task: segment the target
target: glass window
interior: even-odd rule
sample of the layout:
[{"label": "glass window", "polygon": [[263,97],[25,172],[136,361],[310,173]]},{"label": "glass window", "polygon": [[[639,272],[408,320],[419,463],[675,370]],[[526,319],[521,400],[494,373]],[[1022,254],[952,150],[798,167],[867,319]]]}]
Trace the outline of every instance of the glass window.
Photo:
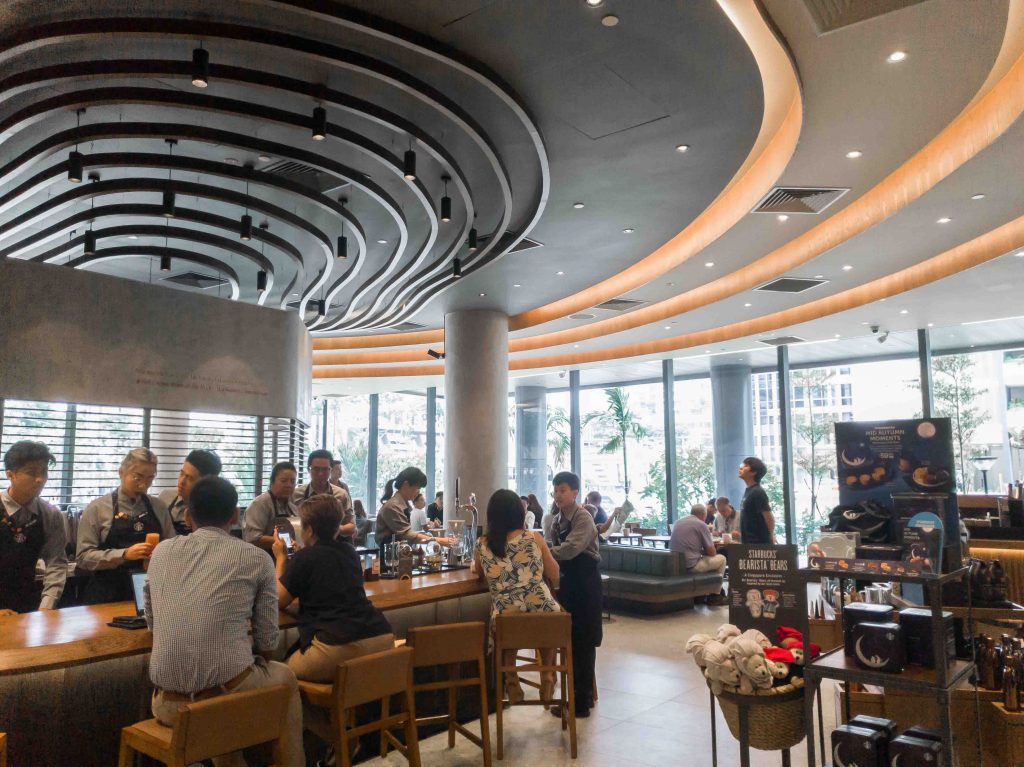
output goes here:
[{"label": "glass window", "polygon": [[375,497],[379,498],[386,483],[406,467],[413,466],[425,469],[426,431],[426,399],[424,393],[384,392],[379,395],[378,434],[377,492]]},{"label": "glass window", "polygon": [[[571,399],[569,391],[562,391],[556,392],[548,391],[546,398],[547,442],[548,449],[547,456],[548,472],[547,479],[549,480],[559,471],[571,470],[572,457],[571,452]],[[542,506],[545,500],[541,499]]]},{"label": "glass window", "polygon": [[65,472],[65,442],[69,414],[73,425],[74,406],[61,403],[35,402],[7,400],[3,402],[3,433],[0,442],[0,454],[5,453],[16,441],[27,440],[44,442],[57,460],[57,464],[49,469],[48,481],[42,494],[43,498],[53,504],[69,502],[69,489]]},{"label": "glass window", "polygon": [[369,514],[376,505],[375,501],[367,504],[367,469],[369,422],[369,395],[346,395],[328,398],[327,419],[327,445],[336,459],[342,461],[342,480],[348,485],[352,499],[362,500]]},{"label": "glass window", "polygon": [[74,444],[74,474],[70,501],[74,503],[86,503],[117,488],[120,482],[118,471],[122,460],[128,451],[143,445],[143,413],[142,409],[78,405],[76,409]]},{"label": "glass window", "polygon": [[[710,377],[674,381],[675,427],[676,431],[677,516],[684,516],[691,504],[703,501],[717,494],[716,487],[712,411],[712,398]],[[657,477],[649,476],[648,482],[658,482]]]}]

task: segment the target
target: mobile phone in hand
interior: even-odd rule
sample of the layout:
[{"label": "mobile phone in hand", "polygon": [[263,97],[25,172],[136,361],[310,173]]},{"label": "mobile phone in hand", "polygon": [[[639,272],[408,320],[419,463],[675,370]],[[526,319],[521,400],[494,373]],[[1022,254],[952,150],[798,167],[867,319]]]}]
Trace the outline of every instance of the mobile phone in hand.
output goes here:
[{"label": "mobile phone in hand", "polygon": [[279,539],[284,542],[286,550],[287,556],[292,557],[295,552],[294,542],[290,533],[282,531],[278,531]]}]

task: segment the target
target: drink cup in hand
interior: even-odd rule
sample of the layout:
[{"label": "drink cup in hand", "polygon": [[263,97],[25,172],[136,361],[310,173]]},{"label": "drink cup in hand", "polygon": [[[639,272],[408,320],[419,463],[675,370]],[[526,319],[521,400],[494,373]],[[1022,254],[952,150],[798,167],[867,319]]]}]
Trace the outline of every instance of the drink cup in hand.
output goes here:
[{"label": "drink cup in hand", "polygon": [[155,548],[155,547],[160,541],[160,533],[148,533],[145,539],[145,543]]}]

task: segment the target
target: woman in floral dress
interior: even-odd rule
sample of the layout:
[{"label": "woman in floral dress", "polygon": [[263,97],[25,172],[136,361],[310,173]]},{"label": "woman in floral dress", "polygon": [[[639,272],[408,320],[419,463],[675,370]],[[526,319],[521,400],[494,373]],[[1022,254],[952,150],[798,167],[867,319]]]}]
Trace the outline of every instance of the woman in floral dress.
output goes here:
[{"label": "woman in floral dress", "polygon": [[[492,598],[491,615],[491,648],[493,649],[494,616],[509,611],[532,612],[556,612],[561,609],[551,594],[559,586],[559,568],[540,533],[524,529],[525,512],[519,496],[510,490],[497,490],[490,499],[487,508],[487,535],[477,539],[476,566],[482,580],[487,583]],[[517,675],[509,673],[507,681],[509,701],[515,703],[523,700],[524,694]],[[553,672],[544,672],[541,681],[541,699],[549,700],[553,692],[555,678]],[[543,651],[544,663],[551,663],[550,651]],[[506,656],[505,662],[510,664],[514,658]]]}]

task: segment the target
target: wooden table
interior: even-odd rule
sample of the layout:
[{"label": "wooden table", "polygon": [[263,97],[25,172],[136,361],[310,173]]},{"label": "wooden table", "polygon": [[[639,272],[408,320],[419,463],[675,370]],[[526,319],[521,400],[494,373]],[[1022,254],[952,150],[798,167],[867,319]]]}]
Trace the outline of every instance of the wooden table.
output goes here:
[{"label": "wooden table", "polygon": [[[106,625],[114,616],[135,614],[134,601],[65,609],[0,618],[0,732],[8,732],[9,767],[84,767],[116,764],[120,728],[151,715],[149,709],[148,660],[153,641],[151,631],[113,628]],[[366,593],[377,607],[385,611],[397,635],[403,636],[409,626],[487,618],[490,603],[486,585],[468,569],[417,576],[408,581],[380,580],[365,584]],[[282,611],[279,623],[284,630],[295,626],[296,619]]]}]

